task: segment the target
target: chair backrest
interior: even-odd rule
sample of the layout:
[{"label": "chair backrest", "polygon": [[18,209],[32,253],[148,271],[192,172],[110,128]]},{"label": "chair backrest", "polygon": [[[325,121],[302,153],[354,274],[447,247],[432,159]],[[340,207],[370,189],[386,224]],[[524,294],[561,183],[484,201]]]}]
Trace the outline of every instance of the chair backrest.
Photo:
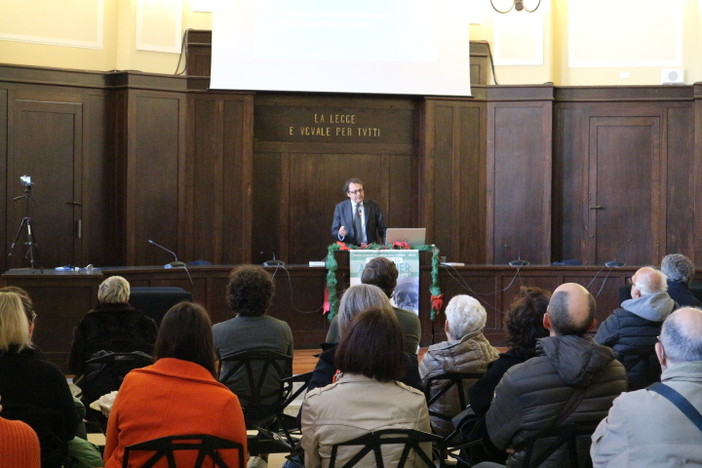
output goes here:
[{"label": "chair backrest", "polygon": [[248,350],[220,358],[221,371],[219,380],[233,390],[239,399],[246,420],[247,428],[253,428],[268,420],[272,419],[281,412],[286,398],[286,389],[281,380],[292,375],[292,357],[278,352],[261,350]]},{"label": "chair backrest", "polygon": [[103,395],[118,390],[127,373],[132,370],[152,364],[155,360],[149,355],[140,351],[128,352],[119,352],[101,351],[92,356],[89,360],[86,361],[85,372],[80,386],[83,396],[83,401],[88,405]]},{"label": "chair backrest", "polygon": [[165,287],[161,286],[153,287],[142,287],[136,286],[131,288],[130,293],[129,304],[133,307],[143,312],[155,321],[159,327],[166,312],[175,304],[185,301],[193,301],[192,293],[180,287]]},{"label": "chair backrest", "polygon": [[592,427],[568,425],[550,429],[529,440],[526,444],[525,455],[522,468],[537,468],[554,455],[558,457],[558,466],[565,468],[592,468],[592,462],[589,455],[589,450],[591,443],[591,436],[594,431]]},{"label": "chair backrest", "polygon": [[[238,468],[244,468],[244,453],[242,444],[210,435],[202,434],[192,435],[168,436],[125,447],[122,468],[149,468],[155,466],[157,462],[165,458],[168,464],[168,468],[187,468],[175,452],[190,452],[195,459],[191,468],[203,468],[204,461],[209,458],[216,468],[235,468],[225,462],[222,452],[228,450],[237,450]],[[129,457],[136,451],[154,452],[144,462],[138,465],[130,464]]]},{"label": "chair backrest", "polygon": [[[468,403],[468,389],[478,380],[484,375],[480,373],[469,373],[449,372],[442,374],[430,377],[427,381],[425,389],[425,396],[429,410],[430,417],[437,418],[450,423],[454,416],[465,409]],[[435,403],[444,398],[452,398],[456,399],[454,407],[458,409],[456,414],[445,414],[437,411]]]},{"label": "chair backrest", "polygon": [[[411,429],[387,429],[368,433],[351,440],[333,445],[329,462],[329,468],[333,468],[337,466],[338,451],[340,447],[360,446],[359,450],[342,466],[346,468],[356,466],[371,466],[366,457],[372,454],[377,468],[385,467],[383,457],[382,447],[392,445],[402,445],[402,450],[397,464],[393,463],[393,468],[403,468],[413,452],[427,468],[434,468],[435,466],[432,460],[432,449],[427,450],[421,447],[422,444],[432,444],[441,450],[443,440],[440,436]],[[440,458],[443,461],[443,454],[439,454]],[[416,459],[412,466],[417,466]]]}]

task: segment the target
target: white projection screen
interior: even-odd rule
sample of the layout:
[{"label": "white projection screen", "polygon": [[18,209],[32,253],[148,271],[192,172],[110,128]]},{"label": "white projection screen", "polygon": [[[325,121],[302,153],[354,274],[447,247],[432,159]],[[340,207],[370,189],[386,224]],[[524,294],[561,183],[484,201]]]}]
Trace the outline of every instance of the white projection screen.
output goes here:
[{"label": "white projection screen", "polygon": [[469,22],[465,0],[361,0],[348,1],[326,0],[233,0],[216,2],[213,14],[211,89],[396,94],[459,96],[470,96],[470,77]]}]

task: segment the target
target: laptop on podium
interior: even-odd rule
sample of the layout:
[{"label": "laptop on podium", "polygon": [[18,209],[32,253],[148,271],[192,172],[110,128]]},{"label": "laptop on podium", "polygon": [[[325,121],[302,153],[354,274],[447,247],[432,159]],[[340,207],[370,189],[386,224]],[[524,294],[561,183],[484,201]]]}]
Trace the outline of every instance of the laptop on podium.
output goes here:
[{"label": "laptop on podium", "polygon": [[396,242],[406,242],[413,248],[418,246],[425,245],[426,228],[386,228],[386,237],[385,241],[386,245],[391,245]]}]

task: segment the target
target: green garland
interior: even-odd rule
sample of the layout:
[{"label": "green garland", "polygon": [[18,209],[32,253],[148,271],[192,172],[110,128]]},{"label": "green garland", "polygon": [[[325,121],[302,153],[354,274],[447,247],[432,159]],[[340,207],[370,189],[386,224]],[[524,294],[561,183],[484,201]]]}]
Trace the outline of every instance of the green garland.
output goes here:
[{"label": "green garland", "polygon": [[[328,320],[331,321],[338,311],[339,299],[337,293],[337,281],[336,272],[338,268],[338,264],[336,260],[335,253],[340,250],[354,250],[358,249],[377,250],[387,250],[387,247],[379,244],[372,244],[362,247],[337,243],[333,243],[328,246],[328,252],[325,263],[327,271],[327,286],[329,306],[329,311],[327,315]],[[436,316],[440,311],[443,305],[443,297],[441,293],[439,278],[439,249],[434,245],[424,245],[413,248],[416,250],[432,252],[431,275],[431,283],[429,289],[431,296],[431,310],[430,319],[434,320]]]}]

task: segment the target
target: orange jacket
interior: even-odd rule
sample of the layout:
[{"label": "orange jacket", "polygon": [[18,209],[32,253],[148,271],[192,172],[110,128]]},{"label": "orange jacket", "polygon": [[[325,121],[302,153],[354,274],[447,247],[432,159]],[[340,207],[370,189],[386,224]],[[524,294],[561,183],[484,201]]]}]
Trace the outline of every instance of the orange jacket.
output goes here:
[{"label": "orange jacket", "polygon": [[[246,450],[246,432],[244,418],[238,398],[225,386],[216,381],[206,369],[192,362],[171,358],[161,358],[153,365],[131,371],[122,384],[109,417],[106,444],[104,452],[105,468],[121,468],[124,448],[130,445],[166,436],[194,434],[207,434],[241,443],[244,451],[244,461],[248,458]],[[222,452],[225,461],[232,467],[239,467],[237,454],[232,449]],[[147,455],[143,452],[131,452],[129,461],[143,461]],[[180,453],[177,457],[193,455],[188,453]]]}]

